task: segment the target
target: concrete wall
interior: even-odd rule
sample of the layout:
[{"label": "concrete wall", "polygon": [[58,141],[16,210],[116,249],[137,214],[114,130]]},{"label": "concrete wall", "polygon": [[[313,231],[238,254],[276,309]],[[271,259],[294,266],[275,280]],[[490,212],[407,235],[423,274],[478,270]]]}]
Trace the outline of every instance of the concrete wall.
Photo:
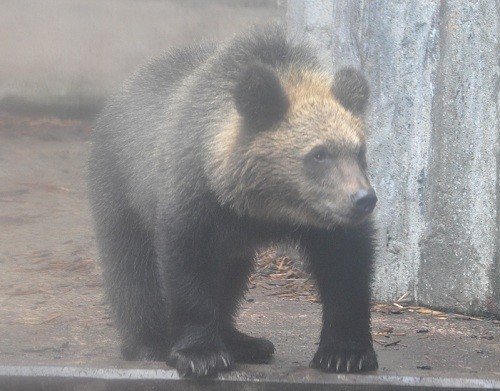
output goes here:
[{"label": "concrete wall", "polygon": [[100,107],[102,100],[120,84],[132,70],[149,57],[172,46],[181,45],[202,39],[220,39],[246,28],[251,24],[276,19],[279,13],[276,0],[207,0],[151,0],[147,1],[127,0],[0,0],[0,108],[46,111],[55,111],[62,115],[90,114]]},{"label": "concrete wall", "polygon": [[439,308],[469,313],[488,313],[500,315],[500,146],[500,108],[499,99],[500,77],[500,3],[496,1],[444,0],[362,0],[358,1],[340,0],[303,1],[288,0],[287,16],[290,36],[306,36],[317,45],[325,62],[334,69],[344,65],[353,65],[362,69],[371,83],[372,103],[367,116],[371,134],[369,153],[373,183],[380,199],[376,216],[379,223],[379,248],[374,285],[374,296],[380,300],[394,300],[406,293],[415,302]]}]

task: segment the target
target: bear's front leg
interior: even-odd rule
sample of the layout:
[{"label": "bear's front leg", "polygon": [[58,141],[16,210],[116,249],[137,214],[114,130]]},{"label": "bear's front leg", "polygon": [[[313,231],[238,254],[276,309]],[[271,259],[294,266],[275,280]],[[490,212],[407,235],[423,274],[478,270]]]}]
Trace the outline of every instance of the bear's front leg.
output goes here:
[{"label": "bear's front leg", "polygon": [[176,367],[180,377],[204,377],[214,375],[218,372],[229,369],[233,361],[232,357],[222,339],[222,326],[224,317],[221,313],[221,307],[217,300],[219,287],[217,279],[217,266],[208,256],[208,251],[203,245],[203,240],[193,240],[193,238],[202,238],[201,234],[195,230],[191,231],[189,235],[182,235],[174,229],[168,229],[168,235],[160,235],[164,239],[157,244],[158,267],[160,272],[168,320],[168,331],[171,349],[166,364]]},{"label": "bear's front leg", "polygon": [[183,332],[176,336],[167,361],[167,364],[175,367],[180,377],[205,377],[214,375],[221,371],[228,370],[232,364],[233,359],[219,336],[214,324],[199,325],[189,324],[185,324]]},{"label": "bear's front leg", "polygon": [[373,348],[370,330],[370,295],[371,265],[373,256],[372,231],[370,223],[365,223],[359,227],[343,228],[338,227],[331,231],[323,230],[312,230],[307,232],[301,240],[309,256],[313,273],[317,282],[323,305],[323,319],[319,347],[311,363],[312,367],[329,372],[357,372],[374,370],[378,368],[377,358]]}]

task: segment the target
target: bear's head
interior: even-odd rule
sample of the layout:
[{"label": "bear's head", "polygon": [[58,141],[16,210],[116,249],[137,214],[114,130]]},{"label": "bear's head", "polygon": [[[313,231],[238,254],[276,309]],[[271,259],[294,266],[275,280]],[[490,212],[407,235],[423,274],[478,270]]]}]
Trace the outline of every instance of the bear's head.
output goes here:
[{"label": "bear's head", "polygon": [[220,202],[228,205],[240,213],[255,217],[301,225],[329,228],[339,225],[353,225],[364,221],[374,208],[377,198],[367,176],[365,131],[362,116],[368,97],[368,84],[359,72],[351,68],[345,68],[337,72],[333,77],[322,71],[297,66],[280,71],[261,63],[251,65],[241,73],[233,91],[235,111],[230,124],[218,135],[218,155],[215,159],[216,187]]}]

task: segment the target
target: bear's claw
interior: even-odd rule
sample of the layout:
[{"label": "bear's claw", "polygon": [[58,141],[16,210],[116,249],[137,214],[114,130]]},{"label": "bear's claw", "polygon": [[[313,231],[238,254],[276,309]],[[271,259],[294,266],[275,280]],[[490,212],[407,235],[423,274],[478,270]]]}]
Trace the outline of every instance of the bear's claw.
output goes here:
[{"label": "bear's claw", "polygon": [[215,351],[195,352],[187,352],[177,351],[170,354],[167,364],[175,367],[180,377],[190,377],[192,378],[215,376],[218,372],[228,370],[232,365],[233,360],[230,354],[226,351],[221,351],[213,350]]},{"label": "bear's claw", "polygon": [[310,364],[311,367],[327,372],[346,373],[352,373],[376,370],[378,367],[378,362],[374,351],[372,347],[362,350],[354,350],[330,348],[319,348]]}]

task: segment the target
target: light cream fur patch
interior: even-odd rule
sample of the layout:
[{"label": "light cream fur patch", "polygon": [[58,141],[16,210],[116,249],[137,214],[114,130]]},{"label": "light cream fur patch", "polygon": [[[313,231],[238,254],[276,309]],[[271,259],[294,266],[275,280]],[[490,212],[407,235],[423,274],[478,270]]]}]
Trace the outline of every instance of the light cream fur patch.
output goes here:
[{"label": "light cream fur patch", "polygon": [[359,145],[365,142],[365,134],[362,120],[343,107],[335,98],[331,90],[333,77],[326,72],[295,67],[288,70],[280,76],[284,88],[290,100],[290,108],[285,119],[292,128],[305,130],[303,126],[309,122],[310,132],[318,132],[324,142],[332,141],[341,144]]}]

